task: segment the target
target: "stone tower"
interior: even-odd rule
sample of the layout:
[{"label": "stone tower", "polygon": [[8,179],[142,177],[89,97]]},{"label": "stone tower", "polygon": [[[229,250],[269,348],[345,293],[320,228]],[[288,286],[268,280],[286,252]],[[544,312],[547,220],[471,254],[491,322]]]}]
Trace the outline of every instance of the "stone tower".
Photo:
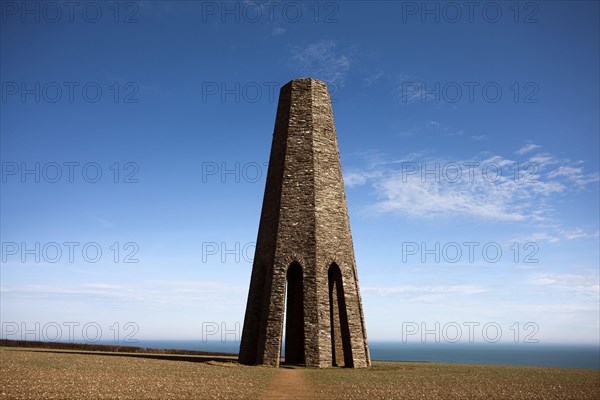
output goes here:
[{"label": "stone tower", "polygon": [[315,79],[295,79],[281,88],[255,254],[238,361],[245,364],[260,364],[279,366],[281,345],[285,326],[285,362],[316,367],[342,366],[351,367],[366,367],[371,365],[364,321],[335,129],[329,93],[325,83]]}]

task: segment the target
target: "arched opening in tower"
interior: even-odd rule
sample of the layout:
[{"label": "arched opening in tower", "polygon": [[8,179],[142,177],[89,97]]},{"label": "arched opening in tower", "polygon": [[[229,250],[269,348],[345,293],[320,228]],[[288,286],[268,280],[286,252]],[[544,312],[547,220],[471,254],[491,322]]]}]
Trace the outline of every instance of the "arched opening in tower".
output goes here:
[{"label": "arched opening in tower", "polygon": [[302,267],[296,261],[289,266],[287,273],[287,296],[286,305],[287,309],[286,313],[285,346],[285,364],[305,364],[305,354],[304,343],[305,339],[304,330],[304,309],[303,304],[304,300],[303,289],[303,274]]},{"label": "arched opening in tower", "polygon": [[353,362],[349,328],[344,291],[341,271],[338,265],[334,263],[329,267],[328,274],[331,336],[332,358],[332,365],[336,366],[353,367]]}]

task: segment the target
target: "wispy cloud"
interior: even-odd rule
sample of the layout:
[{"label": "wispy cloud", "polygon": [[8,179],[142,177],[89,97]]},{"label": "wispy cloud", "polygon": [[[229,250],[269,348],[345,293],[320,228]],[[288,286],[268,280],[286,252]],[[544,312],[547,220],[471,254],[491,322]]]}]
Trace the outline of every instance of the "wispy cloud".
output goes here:
[{"label": "wispy cloud", "polygon": [[600,285],[598,281],[598,275],[563,274],[555,274],[551,275],[543,275],[535,277],[531,282],[532,284],[556,290],[561,293],[569,293],[580,296],[594,299],[598,299],[600,296]]},{"label": "wispy cloud", "polygon": [[433,295],[437,296],[444,295],[463,295],[468,296],[483,293],[487,291],[484,287],[476,285],[459,284],[457,285],[404,285],[381,287],[370,287],[368,286],[361,289],[364,294],[374,294],[380,296],[411,295]]},{"label": "wispy cloud", "polygon": [[[554,196],[572,192],[572,188],[580,189],[598,180],[598,173],[586,173],[583,167],[566,160],[560,160],[562,167],[551,169],[552,156],[542,165],[516,161],[497,155],[491,156],[487,155],[470,159],[452,160],[430,157],[396,160],[361,171],[354,169],[346,175],[349,187],[370,184],[378,199],[370,208],[379,213],[390,213],[422,218],[466,216],[495,221],[545,221],[553,211],[552,203]],[[572,232],[572,237],[585,237],[583,232]]]},{"label": "wispy cloud", "polygon": [[344,174],[344,182],[345,186],[350,188],[353,187],[363,185],[369,180],[376,178],[380,176],[380,171],[367,171],[355,170],[351,170]]},{"label": "wispy cloud", "polygon": [[[451,126],[449,126],[439,121],[431,120],[427,120],[422,123],[414,125],[409,128],[401,127],[399,133],[400,136],[406,137],[416,135],[420,137],[424,135],[429,135],[455,137],[461,137],[465,136],[465,131],[462,129],[457,129]],[[483,135],[479,136],[470,136],[470,140],[482,140],[486,138],[486,136]]]},{"label": "wispy cloud", "polygon": [[562,241],[566,241],[580,239],[592,239],[600,237],[600,231],[590,232],[586,231],[580,228],[576,228],[567,230],[551,227],[546,227],[546,232],[535,232],[531,234],[517,237],[511,239],[511,242],[518,242],[522,243],[527,242],[539,242],[558,243]]},{"label": "wispy cloud", "polygon": [[422,103],[435,100],[435,96],[431,92],[426,90],[426,86],[424,82],[413,76],[404,74],[400,74],[396,76],[395,85],[395,89],[396,97],[400,98],[400,101],[405,104],[410,104],[422,102]]},{"label": "wispy cloud", "polygon": [[197,281],[157,280],[155,281],[143,281],[131,284],[93,283],[88,283],[65,285],[13,285],[1,286],[0,291],[4,298],[35,299],[42,301],[52,301],[58,298],[68,299],[79,298],[86,301],[98,300],[105,304],[109,302],[133,304],[148,306],[182,306],[191,307],[225,305],[235,306],[237,300],[235,295],[242,297],[248,291],[246,287],[231,285],[223,282],[209,281]]},{"label": "wispy cloud", "polygon": [[515,153],[519,155],[523,155],[532,151],[540,147],[539,145],[531,143],[530,143],[518,149]]},{"label": "wispy cloud", "polygon": [[566,165],[563,165],[558,168],[550,172],[548,176],[552,178],[559,178],[564,177],[578,185],[579,187],[583,187],[591,183],[599,181],[599,173],[590,173],[592,174],[585,173],[582,167],[578,167]]},{"label": "wispy cloud", "polygon": [[351,67],[350,56],[340,53],[335,42],[327,40],[323,40],[301,48],[298,47],[293,49],[291,58],[294,68],[298,68],[302,74],[309,75],[322,80],[328,83],[337,85],[341,88],[344,84]]},{"label": "wispy cloud", "polygon": [[440,122],[431,120],[426,121],[426,127],[440,128]]},{"label": "wispy cloud", "polygon": [[532,163],[536,164],[543,168],[556,164],[560,162],[560,160],[559,160],[550,154],[546,153],[539,153],[532,156],[527,160],[531,163]]},{"label": "wispy cloud", "polygon": [[486,139],[486,136],[484,135],[474,135],[469,138],[475,141],[481,141]]},{"label": "wispy cloud", "polygon": [[370,87],[380,80],[380,78],[384,75],[383,72],[379,71],[380,72],[373,73],[369,75],[363,79],[363,86],[366,87]]}]

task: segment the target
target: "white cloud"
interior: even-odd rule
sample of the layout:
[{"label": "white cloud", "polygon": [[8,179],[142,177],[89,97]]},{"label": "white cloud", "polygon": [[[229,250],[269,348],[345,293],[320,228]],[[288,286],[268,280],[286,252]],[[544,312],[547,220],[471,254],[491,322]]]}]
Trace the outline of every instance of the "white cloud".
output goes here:
[{"label": "white cloud", "polygon": [[537,165],[541,168],[545,168],[558,163],[561,162],[553,156],[547,153],[540,153],[530,157],[527,162]]},{"label": "white cloud", "polygon": [[[438,160],[421,163],[406,163],[400,170],[390,171],[374,184],[380,199],[375,208],[381,212],[397,212],[418,217],[437,217],[447,215],[465,215],[501,221],[521,221],[531,217],[532,199],[546,196],[564,189],[562,185],[536,180],[534,176],[530,181],[519,181],[508,173],[508,169],[514,162],[497,156],[480,161],[468,160],[453,162]],[[505,171],[497,175],[497,171]],[[432,174],[427,171],[437,171]]]},{"label": "white cloud", "polygon": [[546,227],[546,232],[537,232],[527,235],[514,238],[509,241],[522,243],[531,242],[541,242],[545,241],[549,243],[558,243],[566,240],[587,239],[598,238],[600,235],[599,231],[591,232],[587,232],[580,228],[576,228],[568,230],[550,227]]},{"label": "white cloud", "polygon": [[560,242],[561,238],[553,234],[550,234],[546,232],[538,232],[527,235],[514,238],[509,242],[526,243],[534,242],[537,243],[544,241],[550,243],[556,243]]},{"label": "white cloud", "polygon": [[[438,136],[445,135],[451,137],[461,137],[465,136],[465,131],[461,129],[457,129],[434,120],[427,120],[420,124],[408,128],[404,127],[400,127],[399,135],[405,137],[416,135],[422,137],[425,135],[431,136],[432,135]],[[484,135],[474,135],[469,137],[472,140],[482,140],[487,137]]]},{"label": "white cloud", "polygon": [[26,285],[2,286],[0,290],[4,298],[10,297],[20,299],[33,299],[45,301],[49,301],[59,298],[68,299],[81,298],[91,302],[98,300],[105,304],[110,301],[119,304],[123,303],[159,307],[163,306],[176,307],[236,307],[247,292],[247,287],[236,286],[222,282],[210,281],[162,281],[144,281],[137,283],[129,284],[88,283],[65,285]]},{"label": "white cloud", "polygon": [[372,179],[380,175],[377,171],[366,172],[368,171],[353,170],[347,173],[344,173],[343,176],[345,186],[349,188],[366,184],[368,180]]},{"label": "white cloud", "polygon": [[561,274],[555,274],[551,275],[543,275],[532,279],[531,283],[535,285],[557,290],[562,293],[567,292],[576,295],[584,297],[596,299],[600,297],[600,284],[598,280],[598,275]]},{"label": "white cloud", "polygon": [[324,40],[319,42],[313,43],[304,48],[294,48],[291,59],[295,68],[299,68],[303,74],[320,79],[330,84],[336,85],[340,87],[344,85],[347,75],[351,67],[351,63],[350,58],[346,55],[338,53],[335,42]]},{"label": "white cloud", "polygon": [[562,234],[565,239],[570,240],[582,238],[595,238],[599,237],[600,232],[598,231],[592,233],[583,231],[580,227],[576,229],[568,231],[561,231]]},{"label": "white cloud", "polygon": [[517,150],[515,153],[521,155],[528,153],[540,147],[541,146],[531,143],[529,143]]},{"label": "white cloud", "polygon": [[407,285],[398,285],[400,286],[378,287],[364,287],[360,291],[367,294],[372,293],[381,296],[396,295],[411,294],[409,295],[420,294],[447,295],[472,295],[486,292],[487,291],[484,287],[473,285],[431,285],[427,286]]},{"label": "white cloud", "polygon": [[424,103],[435,100],[435,97],[431,90],[427,92],[427,86],[423,81],[419,80],[412,76],[401,74],[396,77],[396,89],[397,97],[399,97],[401,102],[405,104]]},{"label": "white cloud", "polygon": [[599,173],[589,174],[584,173],[583,167],[576,167],[567,165],[563,165],[558,168],[550,172],[548,176],[552,178],[563,177],[575,183],[580,187],[583,187],[590,183],[597,182],[599,179]]},{"label": "white cloud", "polygon": [[[365,170],[353,170],[347,177],[348,187],[370,184],[378,198],[370,208],[379,213],[392,213],[421,218],[452,217],[465,216],[495,221],[541,221],[549,219],[554,211],[552,206],[556,196],[571,193],[574,187],[579,189],[598,180],[598,174],[585,173],[583,166],[564,160],[557,160],[548,154],[544,156],[544,164],[521,163],[497,155],[470,159],[454,160],[426,157],[382,163]],[[569,236],[565,230],[558,235],[547,234],[539,239],[555,242]],[[549,166],[557,162],[563,163],[561,167],[549,172]],[[586,233],[575,231],[570,236],[575,237],[588,237]]]},{"label": "white cloud", "polygon": [[380,212],[406,213],[412,216],[421,217],[433,217],[454,214],[470,215],[475,216],[500,220],[522,220],[526,217],[522,213],[507,206],[505,198],[509,195],[510,188],[502,193],[498,190],[493,191],[484,189],[481,184],[472,190],[464,185],[456,186],[441,184],[427,180],[424,182],[420,179],[413,176],[405,178],[401,176],[392,176],[377,183],[375,187],[382,198],[375,207]]},{"label": "white cloud", "polygon": [[369,75],[363,79],[363,86],[365,87],[369,87],[376,83],[383,75],[383,72],[377,72],[370,75]]}]

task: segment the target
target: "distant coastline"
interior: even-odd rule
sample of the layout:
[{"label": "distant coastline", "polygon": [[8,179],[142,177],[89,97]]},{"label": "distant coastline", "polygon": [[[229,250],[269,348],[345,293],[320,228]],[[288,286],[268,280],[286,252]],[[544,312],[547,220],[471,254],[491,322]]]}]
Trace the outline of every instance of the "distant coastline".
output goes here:
[{"label": "distant coastline", "polygon": [[65,350],[108,352],[137,353],[167,354],[180,355],[215,356],[237,356],[237,353],[230,353],[214,351],[191,350],[183,349],[176,349],[172,348],[164,349],[152,347],[129,346],[100,343],[96,344],[71,342],[50,342],[32,341],[18,340],[0,339],[0,347],[16,347]]}]

